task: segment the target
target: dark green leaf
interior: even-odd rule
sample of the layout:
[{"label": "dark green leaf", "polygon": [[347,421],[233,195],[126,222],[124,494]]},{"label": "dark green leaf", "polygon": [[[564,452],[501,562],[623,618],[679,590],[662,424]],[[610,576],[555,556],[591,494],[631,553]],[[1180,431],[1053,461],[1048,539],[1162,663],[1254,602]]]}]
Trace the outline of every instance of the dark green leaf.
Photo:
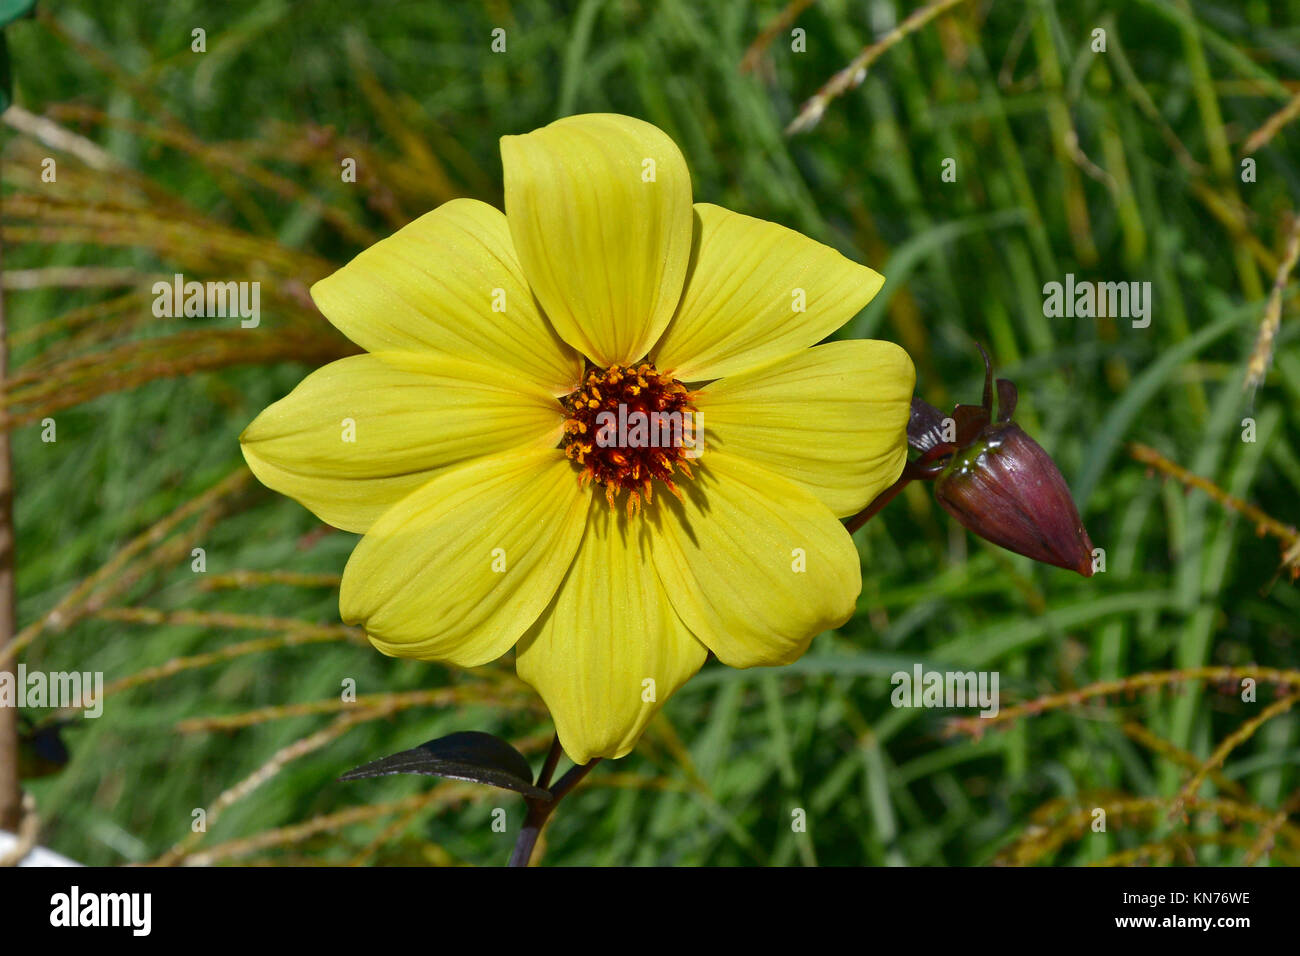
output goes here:
[{"label": "dark green leaf", "polygon": [[3,28],[17,19],[31,14],[35,6],[36,0],[0,0],[0,113],[9,107],[12,101],[12,77],[8,50]]},{"label": "dark green leaf", "polygon": [[0,0],[0,28],[20,18],[31,14],[38,0]]},{"label": "dark green leaf", "polygon": [[398,753],[364,765],[341,776],[341,781],[396,774],[422,774],[480,783],[518,792],[530,797],[549,800],[550,793],[533,785],[531,769],[525,757],[506,741],[485,732],[470,731],[456,733],[429,741],[416,748]]},{"label": "dark green leaf", "polygon": [[12,100],[12,82],[7,44],[3,31],[0,29],[0,113],[8,108]]}]

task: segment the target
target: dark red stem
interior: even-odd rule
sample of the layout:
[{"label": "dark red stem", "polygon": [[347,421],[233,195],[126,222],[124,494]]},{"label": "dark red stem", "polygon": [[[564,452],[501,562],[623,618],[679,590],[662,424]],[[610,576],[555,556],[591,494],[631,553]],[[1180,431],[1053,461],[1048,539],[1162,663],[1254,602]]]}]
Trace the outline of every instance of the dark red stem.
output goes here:
[{"label": "dark red stem", "polygon": [[845,521],[848,533],[853,534],[880,511],[910,483],[917,480],[933,480],[941,474],[946,463],[942,461],[956,451],[956,445],[946,443],[933,446],[914,461],[906,461],[902,474],[898,480],[878,495],[865,509]]},{"label": "dark red stem", "polygon": [[[601,759],[597,758],[585,764],[570,768],[549,791],[552,799],[547,800],[525,797],[528,809],[524,824],[508,864],[511,868],[528,866],[538,838],[549,817],[563,797],[569,793],[590,771]],[[548,786],[562,752],[557,735],[535,784],[545,790]]]}]

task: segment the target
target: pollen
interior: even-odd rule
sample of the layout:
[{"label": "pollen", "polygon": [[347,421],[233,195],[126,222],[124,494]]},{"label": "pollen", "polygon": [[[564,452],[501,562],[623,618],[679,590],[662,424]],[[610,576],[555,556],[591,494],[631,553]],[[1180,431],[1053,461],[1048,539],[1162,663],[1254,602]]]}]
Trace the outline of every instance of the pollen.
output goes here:
[{"label": "pollen", "polygon": [[601,485],[610,508],[614,509],[622,492],[627,491],[626,510],[630,517],[653,502],[654,482],[661,482],[673,496],[682,497],[674,479],[678,474],[693,478],[689,458],[698,457],[703,446],[702,423],[693,403],[696,394],[669,374],[658,372],[652,364],[645,362],[633,366],[615,365],[605,369],[589,367],[579,388],[559,401],[566,414],[561,445],[567,457],[581,469],[580,482]]}]

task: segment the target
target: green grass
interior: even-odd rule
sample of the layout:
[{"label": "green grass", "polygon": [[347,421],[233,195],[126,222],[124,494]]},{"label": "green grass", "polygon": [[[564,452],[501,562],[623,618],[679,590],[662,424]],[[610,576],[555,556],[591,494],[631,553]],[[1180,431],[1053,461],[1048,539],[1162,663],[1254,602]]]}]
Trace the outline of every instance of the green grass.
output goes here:
[{"label": "green grass", "polygon": [[[404,136],[425,146],[455,192],[501,204],[499,139],[573,112],[622,111],[656,123],[679,143],[693,171],[695,197],[796,228],[885,273],[887,287],[841,334],[887,338],[906,346],[918,367],[917,394],[940,407],[979,399],[978,339],[1020,388],[1019,420],[1060,463],[1108,568],[1090,581],[998,551],[959,531],[923,488],[912,488],[858,534],[865,579],[857,617],[785,670],[731,671],[714,662],[675,696],[632,756],[597,769],[547,830],[546,864],[985,864],[1023,833],[1048,800],[1091,809],[1117,793],[1172,799],[1190,772],[1122,732],[1128,720],[1201,758],[1276,696],[1265,686],[1256,705],[1202,683],[1046,713],[972,738],[944,735],[949,712],[892,708],[889,674],[912,665],[999,670],[1004,703],[1150,671],[1219,664],[1296,668],[1300,591],[1278,568],[1278,545],[1205,496],[1149,477],[1124,446],[1140,440],[1289,525],[1300,522],[1300,327],[1289,295],[1268,380],[1253,394],[1241,386],[1273,276],[1243,238],[1278,260],[1300,193],[1300,123],[1289,126],[1257,154],[1257,182],[1239,180],[1240,145],[1300,87],[1300,2],[967,3],[884,54],[860,87],[831,103],[817,128],[790,139],[782,132],[802,101],[890,24],[873,18],[911,4],[820,2],[799,17],[809,52],[791,53],[787,31],[771,45],[766,76],[741,75],[740,57],[781,5],[769,2],[381,3],[50,2],[47,14],[124,71],[108,76],[39,21],[9,28],[18,103],[35,113],[69,102],[158,126],[168,114],[202,141],[227,143],[383,236],[394,228],[361,189],[340,184],[335,154],[297,161],[311,127],[329,127],[380,155],[415,164]],[[70,766],[33,784],[47,845],[91,864],[153,860],[188,834],[191,816],[288,745],[328,725],[326,715],[278,720],[230,733],[176,733],[179,720],[336,697],[348,677],[363,695],[467,683],[467,675],[330,642],[245,657],[160,680],[108,700],[104,717],[69,728]],[[14,430],[20,625],[35,621],[130,538],[239,466],[238,432],[306,373],[307,364],[279,361],[160,380],[57,411],[58,443],[42,444],[36,422]],[[359,726],[295,762],[223,814],[200,847],[436,786],[422,777],[335,784],[349,767],[457,729],[484,729],[544,745],[550,722],[522,691],[503,706],[411,709]],[[301,196],[285,198],[120,126],[66,122],[211,219],[339,263],[361,248]],[[328,533],[301,507],[252,484],[202,539],[210,575],[239,569],[339,573],[356,537]],[[254,636],[243,632],[89,619],[39,638],[24,656],[29,668],[103,670],[107,680]],[[519,797],[486,790],[477,799],[418,814],[367,857],[372,862],[504,862],[524,811]],[[185,550],[111,603],[338,621],[336,592],[284,586],[205,592]],[[1223,773],[1258,807],[1297,810],[1298,719],[1278,716],[1229,756]],[[1153,283],[1153,323],[1044,317],[1042,285],[1065,277]],[[144,249],[9,241],[5,269],[111,264],[170,275],[175,263]],[[1077,865],[1188,830],[1164,815],[1066,841],[1038,861]],[[59,288],[6,294],[15,333],[110,293]],[[384,831],[388,818],[313,837],[279,859],[346,862]],[[1241,863],[1257,830],[1193,817],[1191,831],[1245,836],[1245,846],[1200,847],[1198,862]],[[425,195],[394,182],[406,216],[444,199],[431,179]],[[1066,128],[1105,177],[1091,177],[1061,142]],[[1242,204],[1241,231],[1215,217],[1212,199]],[[7,136],[5,180],[33,155]],[[62,174],[47,194],[76,201],[81,181]],[[45,343],[15,348],[15,368],[40,362]],[[492,808],[505,807],[512,832],[493,833]],[[207,29],[207,54],[189,52],[193,28]],[[488,51],[494,27],[507,29],[508,52]],[[1095,26],[1108,28],[1107,53],[1088,48]],[[386,90],[391,116],[379,110],[367,84]],[[1257,442],[1240,440],[1246,416],[1257,421]],[[956,159],[957,182],[940,180],[944,159]],[[124,340],[160,334],[139,320]],[[791,830],[794,809],[806,810],[807,832]],[[268,327],[289,320],[264,303]],[[1200,166],[1180,163],[1174,138]]]}]

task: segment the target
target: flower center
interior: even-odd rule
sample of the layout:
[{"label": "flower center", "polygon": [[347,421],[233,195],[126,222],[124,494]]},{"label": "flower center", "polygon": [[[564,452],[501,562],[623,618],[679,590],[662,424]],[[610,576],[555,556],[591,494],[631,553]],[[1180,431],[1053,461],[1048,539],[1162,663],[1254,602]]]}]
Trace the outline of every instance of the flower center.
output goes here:
[{"label": "flower center", "polygon": [[581,482],[593,481],[605,487],[605,496],[612,510],[621,490],[628,490],[627,514],[639,513],[642,501],[652,502],[652,483],[658,479],[678,498],[682,496],[672,480],[676,468],[689,478],[694,477],[686,459],[698,457],[703,447],[702,417],[691,404],[694,396],[683,384],[647,362],[632,366],[613,365],[606,369],[589,368],[582,386],[559,401],[567,414],[562,442],[567,457],[583,468]]}]

